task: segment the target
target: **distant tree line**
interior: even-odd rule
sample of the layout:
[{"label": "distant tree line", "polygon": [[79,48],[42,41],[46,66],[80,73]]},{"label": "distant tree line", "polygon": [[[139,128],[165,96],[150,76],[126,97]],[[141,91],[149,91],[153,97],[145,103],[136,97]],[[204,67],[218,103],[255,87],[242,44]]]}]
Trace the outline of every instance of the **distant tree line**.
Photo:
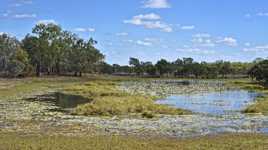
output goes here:
[{"label": "distant tree line", "polygon": [[1,76],[26,76],[35,73],[37,77],[44,73],[48,75],[53,74],[59,75],[64,74],[71,73],[76,76],[82,76],[82,73],[87,72],[94,72],[95,66],[98,65],[104,61],[104,55],[97,49],[94,46],[97,42],[91,38],[92,39],[86,40],[80,38],[75,34],[71,32],[63,30],[60,26],[53,24],[37,24],[33,29],[31,34],[27,34],[25,38],[20,41],[15,38],[10,36],[7,34],[0,34],[0,70]]},{"label": "distant tree line", "polygon": [[151,62],[143,62],[136,58],[130,58],[129,65],[121,66],[117,64],[111,65],[104,63],[101,71],[102,73],[120,75],[127,75],[149,77],[169,77],[192,78],[224,78],[233,77],[231,78],[238,77],[236,78],[244,77],[248,77],[249,70],[257,63],[255,61],[250,63],[240,62],[232,62],[220,60],[215,62],[197,62],[192,58],[181,58],[183,59],[178,58],[177,60],[171,62],[167,60],[163,59],[159,60],[154,64]]}]

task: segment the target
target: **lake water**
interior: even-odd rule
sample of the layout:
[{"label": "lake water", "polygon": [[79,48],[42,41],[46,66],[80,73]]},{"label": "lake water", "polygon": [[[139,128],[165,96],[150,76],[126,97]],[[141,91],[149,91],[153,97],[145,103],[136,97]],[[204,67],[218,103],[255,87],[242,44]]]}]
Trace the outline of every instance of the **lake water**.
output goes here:
[{"label": "lake water", "polygon": [[227,91],[215,92],[204,93],[196,94],[190,94],[174,95],[166,98],[162,100],[157,101],[158,104],[166,104],[171,105],[178,108],[181,108],[193,111],[193,112],[209,114],[217,115],[230,114],[237,112],[239,112],[245,108],[250,104],[254,102],[254,99],[261,94],[244,90],[234,90],[230,91],[226,90]]}]

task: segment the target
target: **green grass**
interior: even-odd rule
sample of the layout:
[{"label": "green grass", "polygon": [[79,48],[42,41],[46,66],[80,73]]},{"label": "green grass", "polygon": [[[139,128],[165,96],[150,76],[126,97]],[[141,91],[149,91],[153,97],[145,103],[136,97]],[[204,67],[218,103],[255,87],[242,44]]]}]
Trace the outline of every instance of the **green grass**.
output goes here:
[{"label": "green grass", "polygon": [[63,136],[52,136],[30,135],[26,135],[15,133],[0,133],[0,149],[7,150],[198,150],[254,150],[261,150],[268,149],[268,137],[263,135],[247,134],[241,134],[210,136],[201,137],[193,138],[179,139],[157,138],[141,138],[125,136],[91,136],[85,137]]},{"label": "green grass", "polygon": [[185,110],[175,108],[165,105],[155,104],[155,97],[142,95],[138,94],[130,94],[122,91],[117,88],[118,81],[109,81],[101,79],[93,80],[89,81],[82,85],[72,86],[64,90],[72,94],[76,94],[81,95],[88,98],[93,101],[90,103],[78,106],[73,114],[84,115],[102,115],[107,116],[120,115],[137,114],[141,114],[142,116],[150,118],[158,114],[163,114],[178,115],[187,114],[190,112]]},{"label": "green grass", "polygon": [[13,79],[0,79],[0,96],[2,100],[7,100],[20,99],[28,95],[29,95],[49,90],[53,90],[61,88],[65,86],[68,86],[78,84],[84,81],[84,79],[75,78],[69,77],[44,77],[40,78],[33,78]]}]

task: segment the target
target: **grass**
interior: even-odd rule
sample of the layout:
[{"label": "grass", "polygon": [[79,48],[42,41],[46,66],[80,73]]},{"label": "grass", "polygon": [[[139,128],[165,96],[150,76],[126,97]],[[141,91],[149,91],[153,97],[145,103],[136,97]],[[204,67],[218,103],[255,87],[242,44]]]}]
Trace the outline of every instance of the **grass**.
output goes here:
[{"label": "grass", "polygon": [[231,135],[227,134],[214,136],[208,136],[193,138],[179,139],[157,138],[141,138],[125,136],[86,136],[82,137],[66,136],[52,136],[30,135],[26,135],[15,133],[0,133],[0,149],[7,150],[74,150],[198,150],[254,150],[261,150],[268,149],[268,136],[263,135],[247,134],[235,134]]},{"label": "grass", "polygon": [[153,117],[158,114],[163,114],[178,115],[187,114],[190,112],[185,110],[173,108],[169,106],[157,104],[153,101],[157,98],[148,95],[148,96],[137,94],[132,95],[122,91],[117,88],[117,84],[121,81],[132,80],[143,80],[136,78],[131,79],[127,77],[108,77],[102,76],[98,77],[94,76],[89,77],[78,78],[72,77],[48,77],[36,78],[14,79],[1,79],[0,86],[0,99],[5,100],[23,99],[28,96],[39,94],[46,94],[47,91],[51,91],[64,92],[70,94],[82,96],[91,100],[91,102],[87,104],[79,106],[75,109],[74,114],[79,115],[96,115],[105,116],[124,115],[128,115],[132,114],[139,115],[149,118]]},{"label": "grass", "polygon": [[254,91],[258,92],[262,94],[262,96],[257,97],[254,104],[253,104],[249,106],[244,110],[243,109],[243,113],[260,113],[264,115],[268,115],[268,88],[262,85],[257,82],[256,82],[249,80],[235,80],[230,82],[229,81],[229,86],[236,86],[240,88],[252,91]]},{"label": "grass", "polygon": [[155,104],[155,97],[142,95],[138,94],[130,94],[122,91],[117,88],[118,81],[113,81],[109,80],[109,81],[101,79],[97,79],[86,82],[86,83],[82,85],[73,86],[65,89],[68,93],[81,95],[88,98],[92,100],[90,103],[78,106],[73,114],[84,115],[101,115],[106,116],[121,115],[136,114],[140,114],[144,117],[152,118],[154,115],[158,114],[181,115],[190,113],[188,111],[171,107],[166,105]]},{"label": "grass", "polygon": [[38,93],[43,91],[59,89],[65,86],[71,85],[78,84],[84,80],[82,79],[67,77],[53,77],[45,78],[47,77],[43,77],[41,78],[33,78],[13,79],[0,79],[0,96],[2,100],[7,100],[20,99],[28,95]]}]

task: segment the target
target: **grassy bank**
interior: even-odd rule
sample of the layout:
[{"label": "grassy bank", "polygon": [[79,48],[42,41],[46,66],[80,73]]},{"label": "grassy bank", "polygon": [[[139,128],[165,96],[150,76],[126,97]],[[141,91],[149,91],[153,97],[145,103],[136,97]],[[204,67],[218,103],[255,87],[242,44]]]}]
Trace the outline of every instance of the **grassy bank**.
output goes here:
[{"label": "grassy bank", "polygon": [[235,80],[237,81],[233,81],[229,82],[230,86],[236,86],[240,88],[252,91],[254,91],[258,92],[262,94],[262,96],[257,97],[255,103],[247,107],[243,112],[246,113],[260,113],[266,115],[268,115],[268,88],[256,82],[249,80]]},{"label": "grassy bank", "polygon": [[87,98],[91,99],[91,102],[87,104],[81,105],[77,107],[74,113],[80,115],[102,115],[109,116],[118,115],[139,114],[144,117],[151,118],[155,116],[153,115],[159,114],[182,115],[190,112],[180,109],[173,108],[165,105],[155,104],[156,97],[150,96],[151,95],[131,94],[127,93],[120,90],[118,88],[119,81],[112,80],[96,79],[92,79],[81,85],[74,86],[65,88],[65,91],[72,94],[81,95]]},{"label": "grassy bank", "polygon": [[30,135],[26,136],[22,134],[21,135],[14,133],[0,133],[0,149],[7,150],[13,150],[17,149],[22,150],[63,150],[61,149],[68,150],[112,150],[110,149],[117,150],[171,150],[175,149],[182,150],[197,150],[195,149],[204,150],[253,150],[251,149],[258,150],[268,149],[268,137],[263,135],[245,134],[222,135],[214,136],[208,136],[196,138],[180,139],[150,138],[121,137],[119,136],[102,136],[84,137],[56,136],[52,136]]}]

